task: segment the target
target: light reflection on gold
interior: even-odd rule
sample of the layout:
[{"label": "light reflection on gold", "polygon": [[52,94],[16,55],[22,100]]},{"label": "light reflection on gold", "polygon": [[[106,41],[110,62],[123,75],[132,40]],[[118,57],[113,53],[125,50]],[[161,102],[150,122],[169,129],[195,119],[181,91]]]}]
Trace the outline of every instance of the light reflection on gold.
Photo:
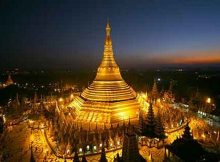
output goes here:
[{"label": "light reflection on gold", "polygon": [[97,72],[95,79],[89,87],[84,90],[80,96],[74,98],[73,101],[66,107],[72,108],[75,112],[77,121],[86,122],[97,122],[109,124],[111,123],[122,122],[122,120],[130,118],[134,120],[138,118],[138,113],[140,106],[136,99],[137,95],[135,91],[124,81],[121,75],[120,70],[114,58],[113,50],[112,46],[112,42],[110,34],[111,29],[109,24],[107,24],[106,29],[106,35],[104,49],[103,57],[100,65]]},{"label": "light reflection on gold", "polygon": [[211,98],[209,96],[206,101],[206,103],[210,104],[211,102]]}]

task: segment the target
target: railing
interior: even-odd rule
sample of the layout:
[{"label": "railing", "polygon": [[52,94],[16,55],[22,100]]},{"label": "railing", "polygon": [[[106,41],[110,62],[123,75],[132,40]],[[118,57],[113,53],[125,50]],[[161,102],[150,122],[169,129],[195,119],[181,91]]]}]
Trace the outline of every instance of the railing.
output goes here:
[{"label": "railing", "polygon": [[[61,155],[58,155],[58,154],[54,149],[49,140],[47,136],[46,131],[44,131],[44,135],[47,143],[50,148],[55,156],[59,158],[72,159],[74,158],[74,155],[66,156],[65,154]],[[91,156],[101,154],[101,150],[97,151],[99,152],[94,152],[86,153],[85,156]],[[115,148],[104,151],[107,152],[105,153],[112,152],[122,149],[122,148],[121,144],[120,147]],[[84,154],[79,154],[79,157],[82,157],[83,155]]]}]

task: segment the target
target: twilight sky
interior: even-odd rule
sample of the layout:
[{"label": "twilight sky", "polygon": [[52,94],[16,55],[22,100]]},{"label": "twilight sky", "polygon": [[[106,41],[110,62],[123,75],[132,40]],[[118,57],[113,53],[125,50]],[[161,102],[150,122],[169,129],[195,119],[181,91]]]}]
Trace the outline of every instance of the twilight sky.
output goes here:
[{"label": "twilight sky", "polygon": [[81,68],[79,67],[96,68],[99,64],[102,57],[106,23],[109,19],[112,29],[112,35],[113,45],[116,61],[124,68],[137,67],[143,67],[174,64],[220,64],[220,0],[90,0],[86,1],[82,0],[0,0],[0,68],[22,67],[25,68]]}]

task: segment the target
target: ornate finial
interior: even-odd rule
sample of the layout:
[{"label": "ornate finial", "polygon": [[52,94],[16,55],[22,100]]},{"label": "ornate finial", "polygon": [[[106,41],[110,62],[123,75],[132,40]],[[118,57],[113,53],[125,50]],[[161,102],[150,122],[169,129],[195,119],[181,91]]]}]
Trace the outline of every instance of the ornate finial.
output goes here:
[{"label": "ornate finial", "polygon": [[111,30],[110,25],[108,20],[106,27],[106,36],[110,36],[110,32]]}]

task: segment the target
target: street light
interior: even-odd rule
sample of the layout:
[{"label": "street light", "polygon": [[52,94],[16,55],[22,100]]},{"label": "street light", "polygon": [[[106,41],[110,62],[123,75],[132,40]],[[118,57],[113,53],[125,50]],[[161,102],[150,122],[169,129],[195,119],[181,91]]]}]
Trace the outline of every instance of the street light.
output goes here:
[{"label": "street light", "polygon": [[59,98],[59,102],[63,102],[63,98]]},{"label": "street light", "polygon": [[210,104],[211,102],[211,98],[209,96],[206,100],[206,103]]}]

